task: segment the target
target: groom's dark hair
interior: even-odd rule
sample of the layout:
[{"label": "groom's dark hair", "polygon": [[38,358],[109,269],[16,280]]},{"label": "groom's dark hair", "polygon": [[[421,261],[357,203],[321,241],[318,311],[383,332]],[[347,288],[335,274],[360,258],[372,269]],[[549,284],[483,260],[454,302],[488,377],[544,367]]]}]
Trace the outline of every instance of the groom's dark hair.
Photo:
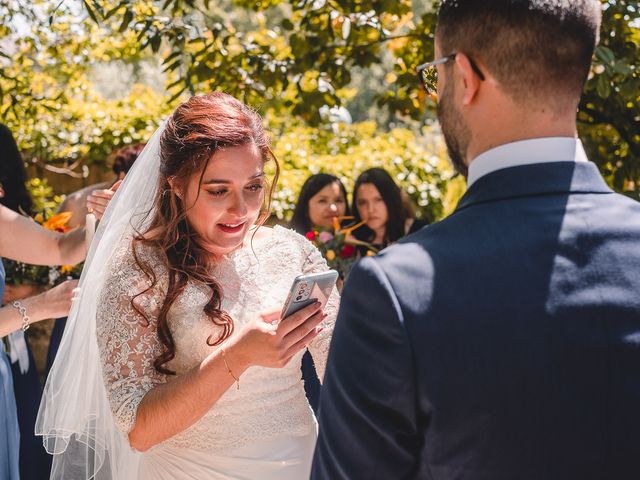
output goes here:
[{"label": "groom's dark hair", "polygon": [[547,98],[553,102],[577,104],[588,75],[595,46],[597,42],[601,19],[601,3],[597,0],[443,0],[439,12],[436,35],[444,56],[457,51],[465,53],[475,60],[497,79],[505,91],[518,100],[529,101]]}]

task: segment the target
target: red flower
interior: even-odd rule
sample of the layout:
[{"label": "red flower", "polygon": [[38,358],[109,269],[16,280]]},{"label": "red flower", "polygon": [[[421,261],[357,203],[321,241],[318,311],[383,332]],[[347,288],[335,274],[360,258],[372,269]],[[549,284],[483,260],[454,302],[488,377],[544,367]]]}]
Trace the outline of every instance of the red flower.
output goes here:
[{"label": "red flower", "polygon": [[345,258],[351,257],[352,256],[356,253],[356,249],[353,245],[345,244],[342,249],[340,253],[340,257]]},{"label": "red flower", "polygon": [[312,231],[310,231],[305,234],[305,235],[308,240],[313,241],[315,240],[316,236],[314,232]]}]

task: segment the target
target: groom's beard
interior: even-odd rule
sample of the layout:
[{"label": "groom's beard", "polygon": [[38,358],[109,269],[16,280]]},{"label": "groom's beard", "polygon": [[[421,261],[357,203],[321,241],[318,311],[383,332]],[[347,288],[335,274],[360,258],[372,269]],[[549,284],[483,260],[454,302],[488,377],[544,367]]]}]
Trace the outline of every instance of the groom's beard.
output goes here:
[{"label": "groom's beard", "polygon": [[450,159],[455,170],[466,178],[468,174],[468,169],[464,158],[466,154],[470,139],[470,131],[460,112],[453,105],[453,87],[449,88],[445,87],[441,96],[438,102],[438,118],[445,141]]}]

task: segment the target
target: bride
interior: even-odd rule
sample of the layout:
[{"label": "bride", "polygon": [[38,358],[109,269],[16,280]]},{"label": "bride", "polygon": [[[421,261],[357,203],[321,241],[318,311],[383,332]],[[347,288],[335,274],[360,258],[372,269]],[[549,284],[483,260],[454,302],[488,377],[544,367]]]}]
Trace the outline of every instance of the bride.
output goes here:
[{"label": "bride", "polygon": [[80,284],[80,299],[73,307],[60,352],[46,386],[36,429],[55,458],[52,478],[71,479],[308,479],[316,435],[316,424],[300,378],[300,361],[307,346],[322,377],[339,299],[335,289],[323,313],[316,304],[279,321],[279,313],[295,276],[328,269],[318,251],[304,237],[280,227],[263,228],[273,187],[266,180],[264,165],[272,159],[276,164],[258,114],[226,94],[214,93],[194,97],[179,107],[148,144],[112,202],[95,236]]}]

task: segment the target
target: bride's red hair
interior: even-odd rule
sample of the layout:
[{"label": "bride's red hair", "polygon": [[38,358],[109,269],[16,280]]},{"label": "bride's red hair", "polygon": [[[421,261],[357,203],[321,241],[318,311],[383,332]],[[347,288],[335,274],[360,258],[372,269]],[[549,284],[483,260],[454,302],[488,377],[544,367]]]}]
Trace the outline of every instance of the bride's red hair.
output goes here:
[{"label": "bride's red hair", "polygon": [[175,344],[167,320],[169,310],[190,281],[207,285],[211,290],[211,297],[203,310],[215,325],[222,327],[220,335],[215,338],[209,337],[206,342],[212,346],[220,344],[232,334],[234,326],[233,320],[221,307],[223,290],[211,273],[211,255],[202,247],[197,235],[188,223],[184,204],[174,191],[186,190],[186,184],[193,175],[200,174],[200,182],[210,158],[220,149],[251,144],[257,147],[265,163],[272,159],[276,166],[276,173],[265,197],[265,203],[258,221],[261,225],[269,216],[269,207],[279,171],[278,163],[270,148],[270,140],[264,130],[260,116],[245,104],[226,94],[217,92],[193,97],[178,107],[166,124],[160,140],[160,152],[161,160],[159,184],[153,207],[149,227],[134,238],[133,252],[136,263],[149,279],[151,286],[132,298],[132,306],[148,323],[149,317],[134,301],[136,297],[152,290],[158,284],[158,279],[152,267],[137,254],[137,245],[146,245],[162,256],[168,273],[168,288],[157,318],[157,333],[164,350],[155,360],[154,365],[158,373],[175,374],[164,365],[175,357]]}]

